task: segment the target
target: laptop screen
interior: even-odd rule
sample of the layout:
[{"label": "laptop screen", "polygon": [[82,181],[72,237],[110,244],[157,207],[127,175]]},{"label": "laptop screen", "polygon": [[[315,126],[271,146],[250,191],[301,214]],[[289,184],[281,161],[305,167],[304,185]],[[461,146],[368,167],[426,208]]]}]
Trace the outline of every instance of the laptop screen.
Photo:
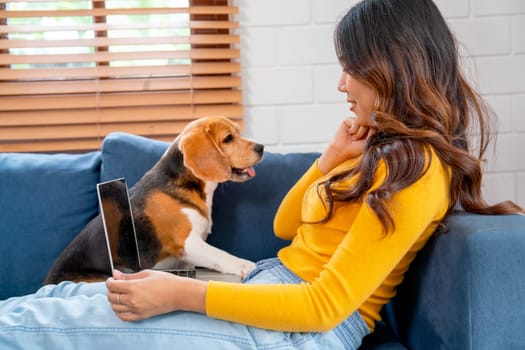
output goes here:
[{"label": "laptop screen", "polygon": [[[140,252],[144,253],[148,251],[147,247],[140,248],[138,242],[128,189],[124,178],[117,179],[97,184],[97,191],[99,199],[101,217],[102,217],[107,246],[112,270],[116,268],[125,273],[130,273],[139,271],[144,267],[141,263]],[[195,278],[196,274],[195,266],[181,261],[177,265],[167,269],[161,269],[165,271],[183,276]],[[155,266],[149,268],[155,269]]]},{"label": "laptop screen", "polygon": [[116,267],[123,272],[135,272],[140,270],[141,266],[131,206],[126,182],[124,178],[117,179],[97,184],[97,191],[99,199],[101,216],[103,221],[110,260],[112,270]]}]

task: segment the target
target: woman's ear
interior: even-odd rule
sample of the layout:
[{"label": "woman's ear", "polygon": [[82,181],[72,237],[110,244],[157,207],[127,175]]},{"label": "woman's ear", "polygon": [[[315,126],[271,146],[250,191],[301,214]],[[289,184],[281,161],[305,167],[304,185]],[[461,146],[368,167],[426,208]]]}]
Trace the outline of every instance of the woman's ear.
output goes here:
[{"label": "woman's ear", "polygon": [[195,176],[205,181],[211,181],[219,183],[227,181],[231,179],[231,166],[229,162],[216,144],[212,139],[212,135],[210,135],[210,130],[204,130],[199,128],[190,131],[181,138],[180,143],[180,148],[184,158],[184,164],[193,172]]}]

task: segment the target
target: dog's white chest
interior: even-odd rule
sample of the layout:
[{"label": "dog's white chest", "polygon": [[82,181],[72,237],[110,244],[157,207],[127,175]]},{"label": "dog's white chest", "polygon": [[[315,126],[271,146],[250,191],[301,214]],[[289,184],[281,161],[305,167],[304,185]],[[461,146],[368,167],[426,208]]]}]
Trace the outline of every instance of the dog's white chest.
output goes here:
[{"label": "dog's white chest", "polygon": [[205,186],[206,202],[208,209],[208,217],[204,217],[201,213],[196,210],[189,208],[185,208],[181,210],[188,218],[191,223],[192,228],[189,235],[191,237],[197,237],[205,241],[207,237],[211,232],[212,224],[212,210],[213,196],[214,192],[217,187],[217,183],[211,182],[207,182]]},{"label": "dog's white chest", "polygon": [[213,200],[213,196],[216,189],[218,185],[216,182],[206,182],[205,185],[205,189],[204,189],[206,196],[206,202],[208,206],[209,209],[211,209],[212,204]]},{"label": "dog's white chest", "polygon": [[206,232],[206,234],[211,233],[212,221],[212,209],[213,199],[214,193],[218,185],[217,183],[213,182],[206,182],[205,188],[206,198],[206,204],[208,208],[208,226]]}]

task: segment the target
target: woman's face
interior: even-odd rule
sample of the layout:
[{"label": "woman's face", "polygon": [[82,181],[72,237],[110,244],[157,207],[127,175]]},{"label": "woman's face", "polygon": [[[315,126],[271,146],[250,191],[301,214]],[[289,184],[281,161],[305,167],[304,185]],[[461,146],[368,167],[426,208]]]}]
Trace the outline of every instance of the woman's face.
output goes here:
[{"label": "woman's face", "polygon": [[366,126],[374,126],[374,123],[371,117],[372,109],[376,96],[376,95],[373,89],[364,83],[358,80],[348,73],[343,71],[338,86],[338,90],[346,94],[346,101],[350,104],[349,109],[355,116],[355,119],[358,124]]}]

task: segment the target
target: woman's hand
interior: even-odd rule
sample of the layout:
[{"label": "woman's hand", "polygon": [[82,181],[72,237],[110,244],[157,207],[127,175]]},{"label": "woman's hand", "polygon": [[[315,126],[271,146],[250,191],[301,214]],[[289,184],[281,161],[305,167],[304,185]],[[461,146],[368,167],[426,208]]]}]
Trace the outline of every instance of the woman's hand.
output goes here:
[{"label": "woman's hand", "polygon": [[177,310],[184,310],[205,313],[205,307],[206,283],[198,280],[186,278],[159,271],[145,270],[132,274],[123,274],[115,269],[113,276],[106,280],[106,286],[108,290],[108,299],[113,310],[119,318],[125,321],[135,321]]},{"label": "woman's hand", "polygon": [[361,155],[364,151],[368,138],[372,135],[376,133],[376,129],[371,126],[367,126],[356,123],[354,119],[349,117],[349,118],[344,119],[338,128],[331,142],[318,161],[318,166],[322,173],[326,173],[344,161]]}]

